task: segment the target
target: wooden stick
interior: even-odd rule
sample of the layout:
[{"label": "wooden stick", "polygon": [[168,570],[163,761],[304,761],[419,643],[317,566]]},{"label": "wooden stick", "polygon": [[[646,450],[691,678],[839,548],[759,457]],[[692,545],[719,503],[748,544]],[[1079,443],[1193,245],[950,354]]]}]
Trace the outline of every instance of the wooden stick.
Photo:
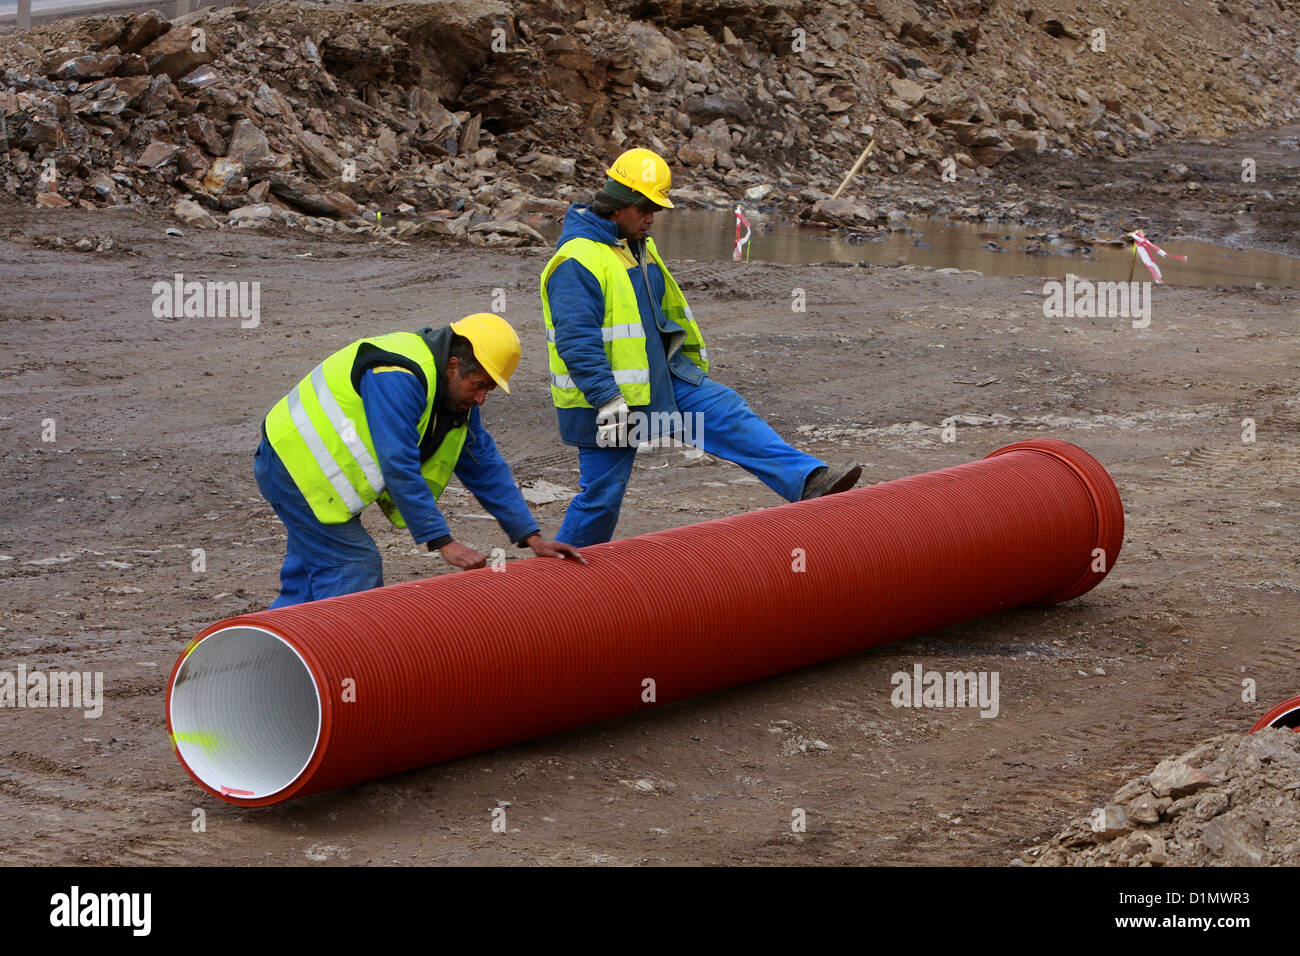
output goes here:
[{"label": "wooden stick", "polygon": [[875,148],[876,142],[873,138],[869,143],[853,166],[846,175],[840,185],[831,196],[832,200],[837,199],[855,174],[856,174],[869,155]]},{"label": "wooden stick", "polygon": [[28,31],[31,27],[31,0],[18,0],[17,9],[17,28],[21,31]]}]

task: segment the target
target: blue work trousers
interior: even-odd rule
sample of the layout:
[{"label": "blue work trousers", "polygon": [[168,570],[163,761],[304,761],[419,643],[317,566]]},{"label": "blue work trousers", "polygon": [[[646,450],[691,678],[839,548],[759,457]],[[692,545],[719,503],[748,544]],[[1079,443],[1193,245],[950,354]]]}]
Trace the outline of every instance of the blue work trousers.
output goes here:
[{"label": "blue work trousers", "polygon": [[[740,465],[789,502],[799,499],[809,474],[826,463],[787,444],[734,390],[705,377],[697,386],[674,376],[671,380],[678,408],[683,416],[693,416],[682,437],[707,453]],[[637,447],[579,447],[580,490],[570,503],[556,540],[580,547],[612,540],[636,453]]]},{"label": "blue work trousers", "polygon": [[323,524],[316,517],[276,453],[264,437],[255,455],[254,473],[259,488],[285,526],[288,534],[286,554],[281,573],[281,592],[270,608],[282,607],[383,586],[382,559],[374,541],[363,527],[359,515],[342,524]]}]

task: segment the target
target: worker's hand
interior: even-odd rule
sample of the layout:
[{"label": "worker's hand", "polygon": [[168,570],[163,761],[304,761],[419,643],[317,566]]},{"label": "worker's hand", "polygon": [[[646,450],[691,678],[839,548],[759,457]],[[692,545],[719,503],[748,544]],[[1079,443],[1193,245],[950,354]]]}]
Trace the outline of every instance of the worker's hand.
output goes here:
[{"label": "worker's hand", "polygon": [[486,567],[486,557],[475,550],[452,540],[438,550],[447,562],[460,569],[468,570]]},{"label": "worker's hand", "polygon": [[537,556],[567,559],[586,566],[587,562],[578,549],[566,543],[557,541],[546,541],[536,534],[528,538],[525,543],[532,549]]},{"label": "worker's hand", "polygon": [[625,447],[627,443],[627,433],[630,410],[625,398],[619,397],[605,404],[598,410],[596,419],[597,429],[597,446],[602,447]]}]

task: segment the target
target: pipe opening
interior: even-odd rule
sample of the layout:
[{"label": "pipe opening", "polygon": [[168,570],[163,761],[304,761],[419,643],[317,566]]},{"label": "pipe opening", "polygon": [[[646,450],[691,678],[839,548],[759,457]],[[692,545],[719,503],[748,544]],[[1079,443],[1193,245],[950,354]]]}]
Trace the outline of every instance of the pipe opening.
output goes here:
[{"label": "pipe opening", "polygon": [[173,739],[181,760],[205,784],[220,793],[250,800],[270,796],[290,786],[304,772],[316,749],[322,722],[321,702],[311,671],[297,651],[279,636],[257,627],[237,626],[218,630],[201,641],[179,666],[170,696],[170,714]]},{"label": "pipe opening", "polygon": [[1298,705],[1276,717],[1267,725],[1274,728],[1286,728],[1294,730],[1300,729],[1300,705]]}]

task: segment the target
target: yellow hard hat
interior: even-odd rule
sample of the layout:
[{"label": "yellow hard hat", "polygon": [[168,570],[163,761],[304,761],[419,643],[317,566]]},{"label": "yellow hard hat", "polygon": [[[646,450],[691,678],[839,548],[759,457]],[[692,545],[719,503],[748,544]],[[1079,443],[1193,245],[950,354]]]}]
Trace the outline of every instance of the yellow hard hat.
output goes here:
[{"label": "yellow hard hat", "polygon": [[507,382],[519,363],[521,353],[521,343],[512,326],[500,316],[490,313],[474,313],[450,324],[451,329],[471,342],[476,360],[506,394],[511,393]]},{"label": "yellow hard hat", "polygon": [[637,147],[626,151],[619,156],[607,171],[609,177],[645,196],[662,207],[674,208],[666,193],[671,186],[671,173],[667,162],[652,150]]}]

